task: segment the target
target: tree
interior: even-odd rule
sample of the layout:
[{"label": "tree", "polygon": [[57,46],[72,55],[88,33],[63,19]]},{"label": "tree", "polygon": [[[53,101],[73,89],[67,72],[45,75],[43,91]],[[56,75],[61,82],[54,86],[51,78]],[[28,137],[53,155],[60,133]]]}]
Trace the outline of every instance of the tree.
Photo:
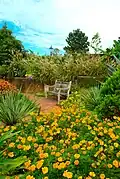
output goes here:
[{"label": "tree", "polygon": [[68,45],[64,47],[64,50],[67,52],[76,53],[74,52],[81,53],[85,53],[89,51],[89,46],[88,37],[81,31],[79,30],[81,29],[76,29],[78,30],[73,30],[73,32],[70,32],[66,40],[66,41],[68,44]]},{"label": "tree", "polygon": [[102,49],[101,43],[101,39],[99,33],[98,32],[92,37],[91,46],[96,54],[100,52],[101,52],[101,47]]},{"label": "tree", "polygon": [[0,65],[7,64],[5,65],[9,65],[12,59],[12,55],[19,51],[19,52],[23,52],[24,54],[24,48],[21,42],[22,41],[17,40],[12,34],[12,31],[8,29],[6,24],[4,24],[2,28],[1,30],[0,28]]}]

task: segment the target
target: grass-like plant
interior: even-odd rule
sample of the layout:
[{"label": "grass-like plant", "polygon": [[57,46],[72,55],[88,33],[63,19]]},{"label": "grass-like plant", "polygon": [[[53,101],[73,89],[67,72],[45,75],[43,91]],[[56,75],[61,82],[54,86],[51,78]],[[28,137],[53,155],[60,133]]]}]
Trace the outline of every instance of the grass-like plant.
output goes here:
[{"label": "grass-like plant", "polygon": [[19,93],[9,93],[5,95],[0,96],[0,120],[4,123],[8,125],[13,125],[17,123],[18,122],[22,121],[22,119],[28,116],[31,112],[35,112],[37,109],[35,102],[34,102],[30,100],[24,95],[22,93],[18,92]]},{"label": "grass-like plant", "polygon": [[86,89],[84,90],[82,94],[81,92],[81,100],[82,102],[88,110],[92,110],[91,111],[95,109],[95,108],[98,104],[98,100],[100,93],[100,89],[97,87],[92,87],[88,89]]}]

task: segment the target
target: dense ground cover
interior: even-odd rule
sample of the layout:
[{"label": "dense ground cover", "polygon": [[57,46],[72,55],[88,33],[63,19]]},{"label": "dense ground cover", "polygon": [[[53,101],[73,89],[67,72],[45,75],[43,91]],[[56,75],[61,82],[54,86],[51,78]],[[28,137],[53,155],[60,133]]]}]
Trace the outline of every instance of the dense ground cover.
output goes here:
[{"label": "dense ground cover", "polygon": [[[98,178],[102,179],[107,178],[111,178],[115,179],[119,178],[120,170],[119,171],[120,163],[120,147],[119,143],[120,139],[120,117],[113,117],[113,120],[109,120],[107,119],[103,121],[99,120],[97,117],[86,110],[81,110],[74,106],[65,109],[57,110],[55,109],[53,113],[49,114],[41,114],[40,116],[36,116],[33,112],[31,121],[27,121],[22,124],[18,124],[15,126],[0,126],[0,135],[2,135],[7,131],[11,130],[11,129],[15,132],[20,130],[20,133],[5,141],[3,146],[0,146],[0,150],[4,150],[2,157],[3,159],[10,158],[15,158],[21,156],[26,156],[26,162],[20,167],[15,170],[9,173],[15,177],[7,177],[17,179],[19,178],[34,179],[45,178],[43,179],[64,178],[70,178],[77,179],[86,178],[84,179]],[[18,175],[21,173],[23,175]]]}]

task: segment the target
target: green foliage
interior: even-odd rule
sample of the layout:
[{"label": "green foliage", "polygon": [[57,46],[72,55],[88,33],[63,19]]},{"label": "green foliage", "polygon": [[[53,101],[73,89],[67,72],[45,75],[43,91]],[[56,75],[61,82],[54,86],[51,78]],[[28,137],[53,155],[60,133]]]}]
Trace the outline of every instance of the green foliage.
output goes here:
[{"label": "green foliage", "polygon": [[17,51],[23,52],[24,50],[24,49],[20,41],[15,38],[12,34],[12,31],[8,29],[6,23],[2,28],[1,30],[0,28],[0,65],[7,64],[5,65],[9,65],[11,61],[12,57],[13,54]]},{"label": "green foliage", "polygon": [[99,33],[97,33],[92,37],[91,46],[93,49],[95,53],[97,53],[101,52],[101,47],[102,49],[101,43],[101,39],[99,35]]},{"label": "green foliage", "polygon": [[17,123],[17,122],[21,122],[23,118],[24,118],[30,115],[30,113],[36,111],[37,109],[37,108],[34,102],[31,101],[25,96],[19,92],[20,93],[9,93],[4,96],[0,96],[0,120],[4,123],[8,124],[9,125],[13,125]]},{"label": "green foliage", "polygon": [[19,52],[17,52],[17,53],[13,55],[11,62],[8,69],[8,76],[11,77],[24,77],[27,71],[27,66],[29,66],[28,62],[27,64],[27,59],[25,58],[23,58],[23,54]]},{"label": "green foliage", "polygon": [[[26,158],[22,156],[12,159],[7,159],[3,158],[2,154],[3,152],[2,150],[0,153],[0,177],[1,179],[3,175],[5,175],[10,174],[15,172],[17,168],[21,166],[26,160]],[[6,132],[1,136],[0,141],[0,148],[2,148],[2,147],[6,141],[6,140],[11,138],[19,133],[20,131],[12,133],[14,132],[10,131],[7,131],[9,132]]]},{"label": "green foliage", "polygon": [[115,116],[119,116],[120,114],[120,99],[119,101],[120,97],[120,70],[119,70],[115,72],[114,72],[112,76],[108,78],[101,88],[100,90],[100,94],[98,106],[97,105],[96,110],[99,116],[102,117],[106,118],[107,117],[112,118],[110,117],[117,115]]},{"label": "green foliage", "polygon": [[84,55],[79,54],[75,55],[71,55],[59,56],[43,57],[45,58],[33,56],[29,56],[29,71],[28,73],[33,75],[33,77],[42,83],[51,84],[57,79],[64,81],[70,81],[75,82],[76,80],[79,81],[79,76],[87,76],[100,77],[104,78],[107,74],[107,69],[105,65],[101,62],[101,58],[98,56]]},{"label": "green foliage", "polygon": [[86,89],[82,92],[84,93],[81,93],[81,100],[85,107],[87,109],[91,111],[93,111],[98,104],[99,94],[100,96],[100,89],[97,87],[90,87],[92,88]]},{"label": "green foliage", "polygon": [[9,66],[5,65],[1,65],[0,68],[0,77],[6,77],[8,73],[8,70]]},{"label": "green foliage", "polygon": [[81,29],[76,29],[78,30],[73,30],[73,32],[70,32],[66,40],[66,41],[68,44],[68,46],[64,47],[64,50],[68,53],[85,53],[89,51],[89,46],[88,37],[81,31],[79,30]]}]

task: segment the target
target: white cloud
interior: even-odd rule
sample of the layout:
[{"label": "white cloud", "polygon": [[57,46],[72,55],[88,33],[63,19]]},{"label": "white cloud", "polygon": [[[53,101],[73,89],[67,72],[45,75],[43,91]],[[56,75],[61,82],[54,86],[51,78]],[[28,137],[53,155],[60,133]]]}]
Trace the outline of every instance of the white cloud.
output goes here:
[{"label": "white cloud", "polygon": [[[119,19],[120,13],[119,9],[120,5],[120,0],[18,0],[0,0],[0,19],[5,20],[13,21],[15,24],[20,25],[23,29],[24,36],[20,35],[18,36],[24,41],[30,42],[38,46],[47,47],[52,44],[57,47],[58,45],[61,49],[65,44],[65,39],[69,32],[74,29],[79,28],[85,32],[89,36],[89,40],[97,32],[99,32],[101,36],[102,40],[103,46],[106,47],[111,45],[113,39],[117,39],[118,36],[120,36],[120,27],[118,19]],[[39,32],[50,32],[55,33],[52,35],[42,34]],[[34,34],[34,28],[37,32],[37,35]],[[28,30],[32,28],[33,30]]]}]

